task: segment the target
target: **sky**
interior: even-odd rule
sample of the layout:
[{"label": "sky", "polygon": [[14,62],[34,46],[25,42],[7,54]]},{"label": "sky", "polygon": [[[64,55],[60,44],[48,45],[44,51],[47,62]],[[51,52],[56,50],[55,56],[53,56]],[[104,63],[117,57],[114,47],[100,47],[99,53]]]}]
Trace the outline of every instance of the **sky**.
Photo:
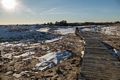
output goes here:
[{"label": "sky", "polygon": [[0,24],[36,24],[49,22],[53,22],[57,21],[66,20],[69,22],[107,22],[116,21],[120,21],[120,0],[13,0],[17,3],[14,8],[15,9],[10,9],[8,8],[12,5],[10,4],[7,8],[3,6],[2,1],[4,0],[0,0]]}]

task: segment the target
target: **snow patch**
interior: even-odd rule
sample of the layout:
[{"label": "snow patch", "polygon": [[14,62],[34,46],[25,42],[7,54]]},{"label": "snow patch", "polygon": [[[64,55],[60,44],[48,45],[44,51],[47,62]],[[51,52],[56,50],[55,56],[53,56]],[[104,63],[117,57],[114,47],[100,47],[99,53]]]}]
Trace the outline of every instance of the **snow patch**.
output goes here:
[{"label": "snow patch", "polygon": [[42,32],[47,32],[51,29],[49,28],[41,28],[35,31]]},{"label": "snow patch", "polygon": [[26,53],[16,56],[13,57],[15,58],[26,57],[30,56],[36,53],[34,52],[26,52]]},{"label": "snow patch", "polygon": [[91,31],[91,28],[85,28],[80,31],[86,32],[84,31]]},{"label": "snow patch", "polygon": [[5,43],[0,43],[0,46],[9,47],[17,47],[15,46],[19,47],[23,47],[27,46],[27,44],[21,43],[15,43],[3,42]]},{"label": "snow patch", "polygon": [[120,36],[120,32],[118,31],[117,27],[113,26],[114,27],[110,26],[112,27],[103,27],[101,31],[101,33],[103,33],[109,35],[115,35]]},{"label": "snow patch", "polygon": [[70,33],[74,33],[75,32],[75,28],[59,28],[56,30],[54,31],[60,34],[65,35]]},{"label": "snow patch", "polygon": [[58,37],[60,38],[55,38],[50,40],[46,40],[45,43],[49,43],[57,41],[62,39],[64,37]]},{"label": "snow patch", "polygon": [[89,31],[93,32],[97,32],[97,29],[99,29],[95,26],[91,26],[87,27],[83,27],[79,30],[83,32]]}]

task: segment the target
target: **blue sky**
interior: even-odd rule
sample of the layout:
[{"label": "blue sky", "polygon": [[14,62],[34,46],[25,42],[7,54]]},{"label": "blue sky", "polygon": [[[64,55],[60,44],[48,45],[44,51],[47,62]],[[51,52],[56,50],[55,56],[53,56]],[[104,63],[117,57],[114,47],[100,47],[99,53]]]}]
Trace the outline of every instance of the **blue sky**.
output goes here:
[{"label": "blue sky", "polygon": [[8,11],[4,10],[0,5],[0,24],[20,24],[38,23],[53,22],[63,20],[67,20],[69,22],[98,22],[115,21],[120,21],[120,0],[16,0],[18,1],[18,5],[17,5],[15,10],[13,11]]}]

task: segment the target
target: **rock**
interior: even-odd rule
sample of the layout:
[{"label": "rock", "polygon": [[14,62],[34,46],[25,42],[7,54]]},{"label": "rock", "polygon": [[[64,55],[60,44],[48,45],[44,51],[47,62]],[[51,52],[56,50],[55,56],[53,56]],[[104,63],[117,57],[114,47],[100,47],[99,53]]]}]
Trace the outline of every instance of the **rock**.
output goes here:
[{"label": "rock", "polygon": [[25,77],[30,77],[29,71],[23,71],[19,74]]},{"label": "rock", "polygon": [[12,55],[13,54],[9,53],[2,56],[4,58],[12,59]]},{"label": "rock", "polygon": [[24,63],[22,62],[16,62],[14,66],[14,68],[18,71],[22,71],[24,67]]},{"label": "rock", "polygon": [[0,62],[0,66],[1,66],[5,63],[2,62]]},{"label": "rock", "polygon": [[8,66],[7,69],[9,71],[14,71],[15,67],[14,69],[14,66]]},{"label": "rock", "polygon": [[21,76],[21,74],[17,74],[15,73],[12,75],[16,78],[20,78]]},{"label": "rock", "polygon": [[6,75],[10,75],[14,73],[12,71],[8,71],[7,73],[6,71]]}]

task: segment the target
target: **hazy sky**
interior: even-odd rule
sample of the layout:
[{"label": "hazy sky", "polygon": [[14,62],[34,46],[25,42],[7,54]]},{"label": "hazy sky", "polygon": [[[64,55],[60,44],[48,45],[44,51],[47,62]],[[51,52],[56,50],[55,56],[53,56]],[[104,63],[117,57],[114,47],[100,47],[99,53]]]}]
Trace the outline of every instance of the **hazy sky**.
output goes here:
[{"label": "hazy sky", "polygon": [[[8,10],[3,7],[1,3],[0,6],[0,24],[13,24],[30,23],[41,23],[53,21],[52,22],[63,20],[66,20],[70,22],[78,22],[91,21],[89,22],[96,21],[116,21],[120,20],[120,0],[16,0],[17,4],[14,10]],[[0,0],[0,4],[2,1],[3,0]]]}]

